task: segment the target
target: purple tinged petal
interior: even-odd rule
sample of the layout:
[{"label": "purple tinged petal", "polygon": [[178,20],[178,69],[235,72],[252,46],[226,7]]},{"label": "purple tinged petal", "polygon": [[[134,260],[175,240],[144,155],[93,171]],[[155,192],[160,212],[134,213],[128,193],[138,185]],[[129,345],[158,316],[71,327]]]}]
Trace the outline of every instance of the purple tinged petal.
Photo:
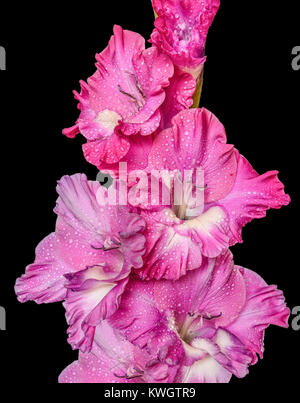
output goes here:
[{"label": "purple tinged petal", "polygon": [[64,286],[65,279],[63,277],[65,273],[75,270],[66,262],[60,257],[57,245],[59,241],[54,233],[52,233],[39,244],[36,250],[36,255],[35,262],[26,268],[26,273],[16,281],[15,290],[19,301],[23,303],[31,300],[35,301],[39,304],[44,303],[49,303],[61,301],[66,297],[66,290]]},{"label": "purple tinged petal", "polygon": [[271,324],[287,328],[290,312],[286,305],[282,291],[278,290],[276,286],[268,286],[260,276],[250,270],[239,267],[238,268],[243,276],[246,286],[246,302],[240,314],[232,324],[227,328],[231,333],[237,336],[252,353],[252,365],[258,361],[257,354],[262,358],[264,350],[264,337],[265,329]]}]

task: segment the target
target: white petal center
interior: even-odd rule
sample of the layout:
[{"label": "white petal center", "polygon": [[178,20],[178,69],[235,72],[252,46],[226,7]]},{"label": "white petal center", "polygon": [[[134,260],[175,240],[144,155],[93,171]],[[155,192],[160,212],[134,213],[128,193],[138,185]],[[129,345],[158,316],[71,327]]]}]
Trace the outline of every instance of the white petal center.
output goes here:
[{"label": "white petal center", "polygon": [[95,120],[98,123],[103,127],[107,129],[109,129],[113,131],[118,124],[118,123],[122,118],[119,114],[114,111],[108,110],[107,109],[98,113],[98,114]]}]

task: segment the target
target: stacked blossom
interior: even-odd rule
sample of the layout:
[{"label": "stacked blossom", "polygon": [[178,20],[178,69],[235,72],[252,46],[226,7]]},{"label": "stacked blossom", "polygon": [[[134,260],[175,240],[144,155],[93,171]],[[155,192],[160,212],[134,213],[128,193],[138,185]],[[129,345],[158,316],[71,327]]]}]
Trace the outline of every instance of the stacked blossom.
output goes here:
[{"label": "stacked blossom", "polygon": [[[97,72],[85,82],[81,81],[81,93],[73,92],[79,103],[80,116],[74,126],[63,131],[70,139],[80,133],[87,139],[82,149],[86,160],[114,178],[113,185],[108,189],[97,181],[89,181],[84,174],[62,177],[57,186],[58,198],[55,210],[57,220],[56,229],[37,246],[35,262],[27,267],[26,272],[16,283],[16,293],[20,302],[32,300],[40,304],[63,301],[68,325],[68,340],[73,349],[79,349],[79,359],[65,369],[58,379],[63,383],[191,383],[228,382],[233,374],[241,379],[263,354],[264,330],[271,324],[287,327],[289,312],[282,293],[274,286],[268,286],[260,276],[249,270],[235,265],[229,248],[242,240],[242,227],[253,219],[265,217],[267,210],[288,205],[290,201],[275,171],[259,175],[233,145],[228,144],[224,128],[215,116],[205,109],[192,108],[205,61],[205,45],[207,33],[220,5],[218,0],[152,0],[157,17],[151,40],[152,47],[145,49],[145,41],[140,35],[117,26],[107,48],[97,56]],[[107,201],[118,192],[114,204]],[[156,184],[161,192],[153,195]]]}]

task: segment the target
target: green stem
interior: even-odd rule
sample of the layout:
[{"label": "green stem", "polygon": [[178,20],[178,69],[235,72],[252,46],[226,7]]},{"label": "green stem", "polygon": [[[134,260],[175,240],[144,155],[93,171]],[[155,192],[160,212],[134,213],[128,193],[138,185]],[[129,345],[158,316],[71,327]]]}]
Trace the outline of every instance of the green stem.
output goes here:
[{"label": "green stem", "polygon": [[196,91],[193,97],[194,102],[192,108],[198,108],[200,104],[200,101],[203,87],[204,73],[204,68],[199,78],[197,85]]}]

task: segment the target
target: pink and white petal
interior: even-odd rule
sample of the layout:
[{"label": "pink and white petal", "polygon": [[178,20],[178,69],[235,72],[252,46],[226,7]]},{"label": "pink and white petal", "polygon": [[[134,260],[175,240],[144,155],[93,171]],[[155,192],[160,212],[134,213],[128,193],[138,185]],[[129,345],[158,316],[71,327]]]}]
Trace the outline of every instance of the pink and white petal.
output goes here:
[{"label": "pink and white petal", "polygon": [[102,321],[100,325],[96,329],[95,334],[95,338],[93,347],[93,351],[96,356],[102,351],[116,362],[122,363],[127,365],[134,362],[144,362],[145,358],[149,355],[132,344],[118,329],[111,326],[110,320],[106,321]]},{"label": "pink and white petal", "polygon": [[56,206],[55,211],[58,215],[56,227],[56,233],[59,240],[59,244],[60,252],[64,259],[79,270],[88,266],[92,266],[102,262],[106,256],[106,252],[101,249],[107,239],[118,233],[118,225],[120,221],[118,214],[118,210],[116,206],[107,206],[104,208],[98,204],[96,194],[102,190],[101,185],[97,182],[89,182],[84,174],[77,174],[70,177],[68,176],[63,177],[59,183],[57,189],[59,196]]},{"label": "pink and white petal", "polygon": [[[208,353],[221,365],[230,372],[239,378],[245,377],[248,373],[248,367],[251,362],[251,352],[248,350],[246,348],[238,338],[226,330],[221,328],[219,328],[210,340],[213,345],[217,346],[217,349],[208,350]],[[198,341],[197,338],[193,344],[195,347],[198,346]],[[201,339],[200,341],[200,348],[201,346]],[[201,334],[201,330],[199,333]]]},{"label": "pink and white petal", "polygon": [[271,208],[278,209],[283,206],[287,206],[290,202],[290,197],[284,191],[284,185],[278,180],[278,171],[270,171],[261,176],[256,172],[245,158],[236,151],[236,156],[238,163],[237,175],[234,186],[228,195],[217,203],[227,211],[230,222],[230,227],[232,234],[231,241],[231,245],[242,241],[241,235],[243,226],[254,219],[258,218],[262,218],[266,216],[266,212]]},{"label": "pink and white petal", "polygon": [[128,238],[139,233],[144,231],[145,227],[145,221],[139,214],[135,213],[131,213],[128,208],[124,206],[120,206],[118,209],[119,216],[119,228],[120,236],[123,238]]},{"label": "pink and white petal", "polygon": [[59,216],[56,230],[60,240],[62,254],[65,260],[76,266],[78,270],[96,265],[105,261],[110,265],[117,266],[119,271],[123,264],[123,258],[118,251],[102,249],[108,243],[121,250],[125,260],[126,271],[131,269],[132,265],[141,266],[145,239],[141,233],[145,227],[145,222],[138,214],[130,213],[128,206],[101,206],[98,202],[98,198],[101,192],[105,193],[106,189],[102,188],[98,182],[89,182],[85,175],[75,175],[71,177],[65,177],[59,182],[58,189],[59,197],[55,211]]},{"label": "pink and white petal", "polygon": [[53,233],[47,237],[37,246],[35,262],[26,268],[26,273],[16,281],[15,290],[19,301],[23,303],[31,300],[37,302],[38,304],[45,303],[50,303],[60,301],[64,299],[67,291],[64,286],[65,281],[64,274],[74,270],[75,269],[63,260],[59,253],[57,245],[58,241],[56,235]]},{"label": "pink and white petal", "polygon": [[179,376],[178,382],[183,383],[229,383],[232,376],[232,374],[224,368],[211,356],[207,356],[207,357],[197,362],[190,366],[183,367]]},{"label": "pink and white petal", "polygon": [[94,267],[78,273],[72,274],[66,276],[68,282],[65,286],[69,289],[64,306],[66,310],[66,316],[69,327],[68,332],[69,336],[68,340],[73,349],[79,349],[83,352],[87,352],[91,350],[96,326],[103,320],[111,316],[118,308],[121,296],[125,289],[128,279],[128,277],[118,282],[113,278],[113,274],[104,272],[102,267]]},{"label": "pink and white petal", "polygon": [[99,303],[104,296],[114,288],[114,284],[106,284],[106,288],[104,284],[101,291],[100,287],[96,290],[85,292],[69,292],[63,305],[66,310],[66,317],[69,327],[67,332],[68,334],[68,341],[73,350],[79,349],[83,352],[89,352],[91,349],[94,337],[95,327],[85,323],[86,320],[91,312],[95,311]]},{"label": "pink and white petal", "polygon": [[149,365],[153,359],[145,349],[141,349],[137,346],[128,341],[120,331],[110,326],[109,321],[104,321],[96,328],[95,339],[92,352],[97,356],[101,355],[103,353],[109,357],[115,365],[111,368],[116,378],[121,379],[126,379],[128,374],[131,378],[131,382],[135,382],[140,383],[143,378],[141,376],[145,369],[149,367]]},{"label": "pink and white petal", "polygon": [[100,207],[97,202],[96,193],[100,186],[98,182],[93,183],[88,181],[86,175],[82,174],[76,174],[72,176],[65,176],[58,182],[57,191],[59,197],[56,204],[55,213],[74,229],[88,237],[93,237],[95,232],[103,225],[102,222],[103,218],[99,214]]},{"label": "pink and white petal", "polygon": [[169,81],[173,74],[174,70],[172,61],[155,47],[145,50],[145,41],[139,34],[129,31],[123,31],[120,26],[115,26],[113,35],[107,48],[101,53],[96,56],[97,62],[97,72],[88,79],[88,83],[81,81],[81,93],[74,92],[76,98],[79,102],[80,117],[73,128],[63,130],[67,137],[74,137],[80,131],[87,138],[88,142],[82,146],[86,160],[101,169],[105,169],[105,165],[114,165],[125,158],[130,148],[130,141],[123,136],[138,135],[149,136],[157,130],[160,124],[161,116],[160,108],[165,98],[165,87],[169,86]]},{"label": "pink and white petal", "polygon": [[121,238],[122,246],[122,251],[124,258],[124,263],[123,272],[132,268],[138,269],[143,266],[143,256],[145,252],[145,237],[142,233],[145,229],[146,224],[144,219],[140,215],[133,213],[129,213],[127,207],[120,207],[119,210],[120,221],[119,228],[119,233]]},{"label": "pink and white petal", "polygon": [[[201,266],[202,258],[201,247],[189,237],[181,234],[176,231],[176,227],[171,225],[166,225],[153,221],[153,213],[142,212],[142,215],[145,219],[147,223],[146,230],[144,234],[146,238],[146,252],[144,256],[144,266],[138,274],[144,279],[150,279],[154,278],[157,280],[163,279],[176,280],[186,274],[188,270],[193,270]],[[159,213],[164,215],[166,211],[172,214],[170,209]]]},{"label": "pink and white petal", "polygon": [[155,47],[145,50],[145,44],[143,38],[138,34],[128,31],[123,31],[121,27],[115,26],[113,36],[107,49],[97,56],[98,64],[98,72],[88,81],[93,93],[91,100],[91,105],[94,110],[99,111],[106,109],[115,111],[123,118],[119,128],[124,134],[129,135],[140,133],[144,135],[150,135],[159,127],[161,115],[158,110],[165,98],[164,88],[169,85],[169,78],[173,75],[174,69],[171,60],[164,54],[159,52]]},{"label": "pink and white petal", "polygon": [[96,119],[97,117],[95,113],[90,108],[90,114],[84,120],[81,116],[78,121],[79,125],[79,130],[89,142],[93,142],[98,140],[102,140],[103,145],[103,149],[101,149],[102,153],[99,155],[105,157],[105,144],[107,149],[113,147],[112,145],[106,145],[111,136],[112,137],[114,133],[114,129],[105,127],[100,124]]},{"label": "pink and white petal", "polygon": [[228,247],[229,243],[227,217],[226,213],[220,207],[214,207],[209,209],[205,213],[194,219],[185,221],[176,227],[176,232],[179,234],[189,238],[200,247],[202,254],[207,257],[212,258],[216,257],[223,253]]},{"label": "pink and white petal", "polygon": [[99,192],[105,194],[105,189],[102,188],[98,182],[89,182],[84,174],[77,174],[70,177],[68,176],[63,177],[59,183],[57,189],[59,196],[56,206],[55,211],[62,220],[58,220],[57,227],[57,231],[61,233],[63,238],[65,230],[64,223],[73,229],[75,233],[74,236],[78,235],[85,239],[87,243],[90,242],[94,248],[100,248],[108,237],[112,238],[122,233],[126,238],[143,230],[145,225],[144,220],[136,214],[131,214],[129,208],[110,205],[105,206],[105,208],[98,203]]},{"label": "pink and white petal", "polygon": [[201,266],[203,257],[215,258],[221,254],[228,248],[229,242],[227,224],[227,217],[222,209],[217,207],[209,210],[196,219],[186,221],[182,221],[176,218],[175,214],[169,209],[154,213],[145,211],[141,213],[145,219],[147,224],[145,233],[146,241],[146,252],[144,258],[145,263],[142,272],[139,274],[144,278],[148,278],[176,280],[185,275],[189,270],[193,270]]},{"label": "pink and white petal", "polygon": [[257,274],[247,269],[239,267],[239,269],[244,278],[246,286],[246,301],[242,311],[235,321],[231,325],[227,327],[228,331],[237,336],[252,353],[252,364],[256,363],[258,359],[256,353],[262,358],[264,350],[263,342],[265,329],[272,324],[286,328],[288,327],[288,320],[290,312],[286,305],[282,291],[278,290],[276,286],[268,286],[262,278]]}]

